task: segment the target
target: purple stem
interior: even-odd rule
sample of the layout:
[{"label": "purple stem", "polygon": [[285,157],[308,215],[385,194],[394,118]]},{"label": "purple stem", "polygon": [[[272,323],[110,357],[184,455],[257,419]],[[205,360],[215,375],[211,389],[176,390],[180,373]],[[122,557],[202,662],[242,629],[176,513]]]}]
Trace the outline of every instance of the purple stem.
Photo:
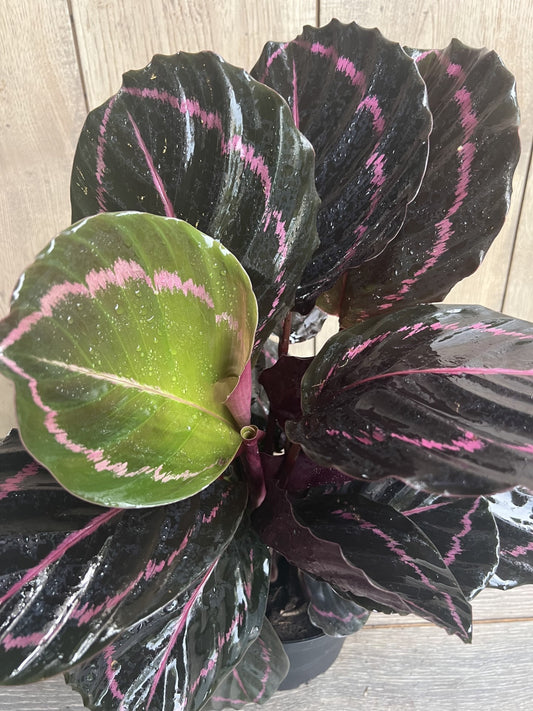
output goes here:
[{"label": "purple stem", "polygon": [[264,500],[266,494],[265,477],[258,447],[258,443],[265,434],[256,427],[251,425],[241,428],[242,445],[241,450],[241,456],[246,470],[252,508],[258,508]]},{"label": "purple stem", "polygon": [[278,483],[281,488],[286,489],[292,472],[301,450],[301,446],[297,443],[291,443],[290,446],[286,452],[283,464],[279,472]]},{"label": "purple stem", "polygon": [[278,358],[284,355],[288,355],[290,334],[291,334],[292,314],[293,313],[289,312],[286,317],[283,324],[282,333],[279,343],[278,350]]}]

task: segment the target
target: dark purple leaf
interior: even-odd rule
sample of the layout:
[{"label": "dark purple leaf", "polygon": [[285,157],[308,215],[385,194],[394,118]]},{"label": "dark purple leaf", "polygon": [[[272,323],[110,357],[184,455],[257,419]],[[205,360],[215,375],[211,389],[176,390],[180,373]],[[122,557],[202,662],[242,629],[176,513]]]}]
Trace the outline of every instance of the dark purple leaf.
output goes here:
[{"label": "dark purple leaf", "polygon": [[272,482],[282,480],[284,489],[293,494],[304,493],[312,487],[327,486],[337,487],[354,480],[349,476],[334,467],[328,468],[322,467],[300,452],[292,465],[288,464],[285,457],[262,454],[262,465],[265,478]]},{"label": "dark purple leaf", "polygon": [[300,393],[302,379],[313,358],[301,358],[290,356],[281,356],[274,366],[263,371],[259,377],[260,384],[264,387],[270,402],[270,411],[283,428],[287,419],[294,419],[301,416]]},{"label": "dark purple leaf", "polygon": [[479,497],[468,499],[464,498],[450,503],[439,503],[404,512],[415,524],[421,528],[438,549],[444,561],[455,577],[467,599],[471,599],[486,586],[498,563],[498,532],[486,498]]},{"label": "dark purple leaf", "polygon": [[311,303],[321,291],[331,287],[342,272],[378,255],[399,230],[404,220],[406,207],[416,194],[426,166],[431,117],[427,104],[425,88],[415,65],[398,44],[386,40],[378,31],[361,28],[354,23],[346,26],[335,20],[319,29],[307,26],[301,35],[289,43],[268,42],[252,72],[255,77],[272,87],[287,100],[300,129],[312,143],[316,152],[316,186],[322,203],[318,216],[319,247],[305,272],[297,294],[300,304]]},{"label": "dark purple leaf", "polygon": [[393,476],[409,482],[414,486],[441,493],[475,495],[495,492],[521,484],[533,484],[533,445],[531,439],[533,426],[533,325],[480,307],[468,306],[461,307],[424,305],[410,308],[341,332],[329,340],[307,371],[302,382],[302,419],[286,424],[286,433],[292,441],[300,443],[307,455],[323,466],[334,466],[356,478],[375,479]]},{"label": "dark purple leaf", "polygon": [[289,662],[283,646],[269,621],[265,617],[260,635],[249,648],[240,662],[226,678],[221,682],[208,702],[202,707],[202,711],[220,711],[226,708],[232,708],[239,709],[247,703],[263,704],[271,697],[287,674],[289,667]]},{"label": "dark purple leaf", "polygon": [[210,52],[195,54],[158,55],[142,70],[126,72],[121,90],[99,108],[90,113],[83,128],[75,156],[71,184],[73,220],[104,211],[137,210],[181,218],[222,243],[234,253],[249,274],[259,305],[259,334],[262,342],[293,302],[296,287],[316,244],[316,193],[314,189],[314,158],[312,148],[296,129],[288,108],[276,94],[257,82],[242,70],[232,66]]},{"label": "dark purple leaf", "polygon": [[67,674],[67,682],[81,693],[86,706],[97,711],[195,711],[201,708],[222,680],[240,661],[251,643],[258,637],[264,617],[269,580],[269,552],[247,525],[242,525],[226,550],[215,558],[200,578],[182,595],[128,629],[100,654]]},{"label": "dark purple leaf", "polygon": [[246,505],[246,488],[229,473],[198,494],[184,501],[161,507],[138,510],[108,509],[83,502],[60,487],[50,474],[34,461],[11,437],[0,451],[0,614],[1,677],[4,683],[25,683],[53,675],[99,651],[134,622],[163,606],[189,587],[191,581],[204,573],[232,538]]},{"label": "dark purple leaf", "polygon": [[533,583],[533,494],[523,489],[514,490],[495,495],[489,498],[490,509],[495,519],[499,534],[500,540],[499,563],[494,575],[489,581],[488,586],[503,589],[508,589],[519,585]]},{"label": "dark purple leaf", "polygon": [[346,636],[354,633],[361,629],[369,618],[370,611],[349,600],[342,598],[328,583],[317,580],[308,575],[303,575],[306,592],[310,600],[308,608],[308,612],[311,622],[329,636]]},{"label": "dark purple leaf", "polygon": [[520,153],[518,134],[519,118],[514,79],[496,54],[485,49],[472,49],[454,39],[446,49],[426,52],[411,50],[428,88],[429,105],[433,115],[434,125],[431,135],[428,167],[420,191],[408,208],[405,222],[399,234],[375,260],[347,272],[332,291],[321,300],[321,306],[331,313],[340,314],[342,327],[347,327],[360,320],[414,303],[440,301],[456,283],[476,270],[488,248],[501,228],[510,203],[512,178]]},{"label": "dark purple leaf", "polygon": [[396,479],[384,479],[362,485],[360,493],[374,501],[391,506],[410,518],[420,528],[434,544],[455,577],[467,599],[471,599],[486,586],[498,562],[499,537],[494,518],[490,512],[487,500],[483,498],[465,498],[440,496],[417,490]]},{"label": "dark purple leaf", "polygon": [[290,496],[273,482],[268,481],[266,502],[254,513],[253,521],[264,542],[280,553],[296,567],[332,585],[341,595],[357,602],[361,599],[371,601],[368,606],[385,607],[401,613],[411,612],[446,628],[466,641],[470,640],[471,610],[457,583],[434,546],[419,528],[407,518],[390,507],[381,505],[357,494],[359,483],[349,484],[333,493],[315,490],[300,498]]}]

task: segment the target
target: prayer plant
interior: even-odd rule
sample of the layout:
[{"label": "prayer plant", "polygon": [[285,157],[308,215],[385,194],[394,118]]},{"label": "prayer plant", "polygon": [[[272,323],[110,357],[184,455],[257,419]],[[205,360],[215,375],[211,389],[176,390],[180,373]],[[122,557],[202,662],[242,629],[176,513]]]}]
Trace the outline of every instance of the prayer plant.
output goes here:
[{"label": "prayer plant", "polygon": [[[156,57],[144,70],[126,72],[121,90],[87,117],[74,158],[71,193],[74,224],[53,240],[21,277],[0,330],[0,367],[15,383],[20,438],[14,430],[1,445],[0,524],[0,670],[3,684],[23,684],[63,672],[89,708],[116,711],[219,709],[267,700],[288,670],[282,646],[266,616],[271,551],[287,559],[305,577],[311,620],[331,635],[355,632],[372,610],[417,614],[469,642],[471,635],[471,598],[486,586],[505,588],[533,581],[533,441],[533,325],[480,307],[438,304],[455,283],[475,269],[505,220],[519,148],[514,80],[494,52],[469,48],[455,40],[444,50],[405,50],[376,31],[334,21],[320,29],[308,27],[293,42],[267,44],[250,75],[209,52]],[[340,316],[340,329],[313,359],[287,356],[287,344],[313,336],[321,327],[324,311]]]}]

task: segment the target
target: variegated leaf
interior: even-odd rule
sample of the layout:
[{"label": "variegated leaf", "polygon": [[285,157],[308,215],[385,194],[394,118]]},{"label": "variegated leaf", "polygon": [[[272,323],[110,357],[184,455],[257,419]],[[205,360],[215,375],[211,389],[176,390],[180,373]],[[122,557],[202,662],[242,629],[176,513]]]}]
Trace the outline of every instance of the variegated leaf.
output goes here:
[{"label": "variegated leaf", "polygon": [[340,596],[328,583],[318,580],[307,574],[303,574],[305,589],[310,601],[308,607],[308,614],[311,622],[329,636],[347,636],[360,630],[368,620],[370,614],[369,610],[355,603]]},{"label": "variegated leaf", "polygon": [[68,683],[80,692],[87,707],[96,711],[195,711],[201,708],[223,679],[242,659],[251,643],[258,637],[263,622],[269,581],[269,552],[247,525],[242,525],[227,549],[213,561],[206,572],[180,597],[130,628],[100,654],[66,675]]},{"label": "variegated leaf", "polygon": [[269,477],[267,481],[267,496],[261,507],[254,512],[253,521],[263,540],[296,567],[330,584],[346,598],[371,609],[386,609],[401,613],[414,613],[469,641],[471,633],[471,609],[455,579],[434,545],[413,522],[389,506],[377,503],[359,495],[360,482],[352,482],[341,487],[314,488],[306,494],[293,496],[280,488],[275,480]]},{"label": "variegated leaf", "polygon": [[498,562],[499,535],[494,518],[489,508],[488,501],[482,497],[441,496],[418,490],[396,479],[391,478],[367,483],[362,483],[360,493],[376,502],[388,504],[408,517],[421,528],[438,549],[444,561],[454,575],[467,599],[471,599],[484,588],[493,575]]},{"label": "variegated leaf", "polygon": [[316,213],[318,200],[314,186],[314,153],[306,138],[297,130],[288,107],[277,94],[211,52],[192,54],[181,52],[172,56],[156,55],[147,67],[124,74],[122,87],[115,96],[89,114],[80,137],[74,161],[71,185],[73,220],[104,211],[135,210],[182,218],[221,242],[238,258],[250,276],[259,307],[258,347],[292,305],[297,284],[316,245]]},{"label": "variegated leaf", "polygon": [[405,222],[399,234],[375,260],[346,272],[332,291],[321,297],[320,304],[328,312],[340,315],[341,325],[347,327],[372,315],[383,314],[414,303],[441,301],[456,283],[476,270],[488,248],[500,230],[509,207],[513,174],[520,154],[518,131],[519,116],[514,79],[495,52],[467,47],[456,39],[446,49],[423,52],[410,50],[427,85],[429,102],[433,117],[428,166],[420,191],[408,208]]},{"label": "variegated leaf", "polygon": [[533,325],[480,307],[426,306],[410,308],[341,332],[328,341],[307,371],[302,382],[302,418],[285,425],[289,438],[301,444],[308,456],[323,466],[334,466],[356,478],[375,479],[393,476],[409,482],[416,487],[442,493],[476,495],[505,490],[519,484],[533,484],[533,367]]},{"label": "variegated leaf", "polygon": [[249,648],[240,662],[226,678],[221,682],[208,702],[202,707],[202,711],[221,711],[228,708],[240,709],[247,703],[265,704],[279,686],[289,670],[289,661],[278,636],[266,617],[265,617],[260,635]]},{"label": "variegated leaf", "polygon": [[489,582],[489,586],[502,589],[512,588],[520,585],[533,583],[533,494],[527,490],[518,488],[510,491],[495,495],[489,498],[490,509],[495,519],[500,539],[499,562],[495,572]]},{"label": "variegated leaf", "polygon": [[377,29],[369,30],[352,23],[348,25],[333,20],[323,28],[305,27],[302,34],[289,43],[269,42],[252,71],[253,75],[279,92],[291,106],[295,121],[316,150],[316,187],[322,202],[318,215],[319,246],[304,273],[297,294],[299,306],[311,305],[318,294],[333,285],[339,275],[349,267],[360,265],[379,254],[400,229],[405,217],[406,206],[416,195],[426,167],[431,118],[427,103],[425,86],[412,59],[408,57],[399,44],[386,40]]},{"label": "variegated leaf", "polygon": [[11,313],[0,325],[0,366],[16,383],[18,420],[24,445],[70,491],[87,500],[108,506],[148,506],[184,499],[208,485],[229,465],[240,445],[239,429],[225,403],[250,359],[257,317],[256,304],[248,277],[236,259],[223,246],[180,220],[139,213],[101,214],[81,221],[58,236],[25,272],[13,297]]},{"label": "variegated leaf", "polygon": [[228,471],[209,487],[185,501],[143,510],[104,509],[73,497],[23,449],[17,437],[13,434],[0,448],[0,682],[8,684],[28,683],[51,676],[85,660],[101,650],[134,623],[170,602],[208,569],[232,539],[245,509],[247,498],[246,485]]}]

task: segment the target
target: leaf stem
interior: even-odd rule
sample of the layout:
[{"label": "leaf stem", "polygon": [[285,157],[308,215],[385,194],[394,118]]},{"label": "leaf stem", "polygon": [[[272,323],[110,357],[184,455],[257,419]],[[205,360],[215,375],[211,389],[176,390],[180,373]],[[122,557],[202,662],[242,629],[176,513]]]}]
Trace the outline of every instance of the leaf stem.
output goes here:
[{"label": "leaf stem", "polygon": [[292,312],[289,312],[286,317],[283,324],[282,333],[279,343],[278,348],[278,359],[282,356],[288,355],[290,335],[291,334],[292,316]]},{"label": "leaf stem", "polygon": [[249,491],[250,503],[253,509],[258,508],[263,501],[266,495],[266,489],[264,473],[258,446],[258,444],[264,435],[264,432],[259,430],[255,425],[249,425],[242,428],[240,432],[242,440],[241,455],[247,476]]},{"label": "leaf stem", "polygon": [[301,451],[301,445],[296,443],[291,443],[290,447],[286,453],[284,461],[279,473],[278,484],[284,489],[286,489],[288,482],[296,461]]}]

